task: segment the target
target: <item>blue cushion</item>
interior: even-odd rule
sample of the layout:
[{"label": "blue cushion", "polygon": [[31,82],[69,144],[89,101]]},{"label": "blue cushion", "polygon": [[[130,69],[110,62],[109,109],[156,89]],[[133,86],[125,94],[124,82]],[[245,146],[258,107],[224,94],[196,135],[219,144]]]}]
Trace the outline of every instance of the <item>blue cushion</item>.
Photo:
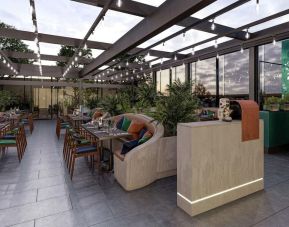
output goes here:
[{"label": "blue cushion", "polygon": [[11,139],[15,140],[16,138],[16,136],[14,135],[5,135],[0,138],[2,139]]},{"label": "blue cushion", "polygon": [[124,155],[134,148],[138,145],[138,140],[134,140],[127,142],[123,143],[122,150],[121,149],[121,154]]},{"label": "blue cushion", "polygon": [[95,146],[82,146],[84,147],[79,147],[76,149],[76,153],[83,153],[95,151],[97,150],[97,147]]},{"label": "blue cushion", "polygon": [[147,131],[147,128],[143,128],[139,133],[139,138],[142,138]]},{"label": "blue cushion", "polygon": [[123,116],[117,123],[116,126],[117,129],[121,129],[122,127],[123,122],[124,118]]}]

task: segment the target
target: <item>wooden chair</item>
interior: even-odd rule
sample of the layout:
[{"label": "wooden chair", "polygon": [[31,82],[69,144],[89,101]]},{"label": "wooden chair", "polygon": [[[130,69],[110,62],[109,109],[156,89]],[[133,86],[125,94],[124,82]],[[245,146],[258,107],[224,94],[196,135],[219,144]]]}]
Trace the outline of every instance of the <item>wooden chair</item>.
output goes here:
[{"label": "wooden chair", "polygon": [[63,122],[60,118],[57,118],[56,127],[56,134],[59,140],[60,137],[61,129],[65,129],[69,127],[71,125],[67,122]]},{"label": "wooden chair", "polygon": [[24,123],[24,127],[27,126],[29,127],[29,130],[32,135],[33,129],[34,131],[34,127],[33,116],[31,112],[30,114],[28,114],[27,118],[23,118],[21,122],[23,125]]},{"label": "wooden chair", "polygon": [[23,125],[22,125],[18,127],[15,134],[2,134],[0,137],[0,148],[4,149],[5,150],[9,148],[10,147],[16,147],[18,156],[19,163],[21,160],[24,154],[27,144],[24,127]]}]

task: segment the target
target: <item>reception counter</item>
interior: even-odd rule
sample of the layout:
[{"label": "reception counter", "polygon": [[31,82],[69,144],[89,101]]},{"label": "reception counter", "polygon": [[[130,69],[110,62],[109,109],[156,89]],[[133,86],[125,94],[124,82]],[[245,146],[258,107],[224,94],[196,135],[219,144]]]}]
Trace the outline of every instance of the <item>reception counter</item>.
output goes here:
[{"label": "reception counter", "polygon": [[241,121],[226,122],[216,121],[185,123],[178,124],[177,148],[177,203],[179,207],[192,216],[196,215],[263,189],[264,185],[263,181],[264,171],[263,132],[263,121],[260,120],[260,139],[242,142],[242,138]]}]

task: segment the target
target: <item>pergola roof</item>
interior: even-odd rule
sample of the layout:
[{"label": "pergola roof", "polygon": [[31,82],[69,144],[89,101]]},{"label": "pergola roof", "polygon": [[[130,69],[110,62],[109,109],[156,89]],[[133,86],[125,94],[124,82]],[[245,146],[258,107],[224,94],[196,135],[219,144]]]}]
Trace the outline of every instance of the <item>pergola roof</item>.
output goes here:
[{"label": "pergola roof", "polygon": [[[83,39],[62,36],[52,34],[38,33],[36,8],[33,4],[40,4],[35,0],[29,0],[33,8],[33,22],[37,32],[14,29],[0,28],[0,37],[13,38],[26,41],[34,41],[36,36],[38,43],[44,43],[73,46],[78,49],[72,58],[41,53],[39,44],[39,53],[24,53],[9,51],[1,51],[2,58],[9,63],[9,69],[1,60],[0,67],[0,74],[32,76],[49,76],[65,80],[66,78],[95,79],[102,81],[111,81],[113,77],[116,82],[120,82],[127,78],[135,80],[137,75],[187,63],[237,51],[241,48],[247,48],[272,42],[273,39],[280,40],[289,38],[289,24],[284,22],[280,18],[289,14],[289,9],[283,7],[283,11],[277,11],[256,20],[245,23],[240,22],[238,27],[217,23],[217,18],[238,10],[245,5],[249,4],[253,6],[260,1],[250,0],[244,0],[234,1],[214,10],[209,6],[216,4],[217,0],[168,0],[157,6],[141,3],[141,1],[123,0],[121,6],[117,5],[120,0],[70,0],[83,5],[101,8],[93,23]],[[105,16],[110,10],[143,18],[132,28],[115,42],[111,43],[91,40],[90,38],[103,19],[107,20]],[[165,46],[158,48],[164,44],[180,36],[184,36],[191,31],[200,31],[209,34],[201,41],[191,41],[189,45],[184,46],[177,43],[173,51],[165,50]],[[16,64],[9,61],[9,57],[25,59],[66,62],[66,67],[24,64]],[[104,51],[93,59],[87,59],[78,55],[79,49],[87,46],[89,48]],[[143,64],[132,63],[126,64],[130,57],[151,55]],[[175,25],[179,27],[165,36],[159,36]],[[199,18],[198,13],[209,8],[212,11]],[[266,24],[280,19],[280,24],[272,26]],[[262,29],[251,33],[253,27],[264,25]],[[130,56],[119,61],[119,57],[126,53]],[[73,67],[75,61],[84,67],[77,68]],[[122,77],[114,77],[122,72]],[[218,40],[220,45],[213,46]],[[113,70],[118,66],[122,70]],[[112,27],[111,36],[115,32]],[[267,4],[278,4],[272,2]],[[248,13],[247,17],[252,16]],[[213,22],[215,27],[212,29]]]}]

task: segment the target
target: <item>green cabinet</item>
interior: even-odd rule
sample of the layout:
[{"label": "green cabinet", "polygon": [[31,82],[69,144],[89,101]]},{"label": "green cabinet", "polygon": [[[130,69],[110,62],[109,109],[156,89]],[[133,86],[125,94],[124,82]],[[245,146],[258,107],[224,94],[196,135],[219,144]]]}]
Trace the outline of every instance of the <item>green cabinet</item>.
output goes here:
[{"label": "green cabinet", "polygon": [[287,145],[289,145],[289,112],[283,111],[272,112],[268,111],[260,111],[260,119],[263,119],[264,123],[264,143],[265,151],[270,152],[268,153],[273,152],[277,150],[281,147]]}]

